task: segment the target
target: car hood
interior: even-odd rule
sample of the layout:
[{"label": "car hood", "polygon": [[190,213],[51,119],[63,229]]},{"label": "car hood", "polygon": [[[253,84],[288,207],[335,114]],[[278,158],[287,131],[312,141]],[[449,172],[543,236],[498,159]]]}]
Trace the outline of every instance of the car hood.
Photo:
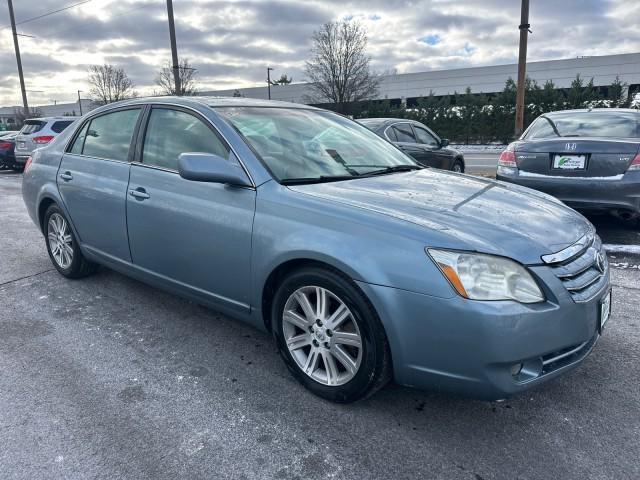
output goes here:
[{"label": "car hood", "polygon": [[431,169],[336,182],[289,186],[291,190],[393,217],[438,232],[437,242],[426,246],[466,249],[506,256],[527,264],[541,263],[540,256],[558,251],[574,243],[594,227],[579,214],[560,202],[542,193],[529,189],[483,178],[444,172]]}]

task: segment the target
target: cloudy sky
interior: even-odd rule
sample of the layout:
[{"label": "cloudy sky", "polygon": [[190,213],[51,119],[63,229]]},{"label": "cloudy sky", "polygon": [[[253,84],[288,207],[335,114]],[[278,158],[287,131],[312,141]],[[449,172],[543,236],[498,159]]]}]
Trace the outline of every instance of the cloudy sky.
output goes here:
[{"label": "cloudy sky", "polygon": [[[469,66],[511,63],[516,62],[520,0],[225,0],[174,0],[179,56],[188,58],[198,70],[200,90],[244,87],[264,84],[266,65],[272,66],[276,77],[285,72],[297,82],[304,80],[304,63],[308,56],[312,32],[325,22],[338,19],[357,19],[367,27],[373,69],[378,72],[395,71],[401,73]],[[19,33],[35,37],[19,37],[29,98],[33,105],[74,100],[78,89],[87,91],[87,65],[109,63],[123,67],[135,83],[139,94],[152,94],[157,71],[170,57],[165,0],[92,0],[84,4],[51,16],[19,25]],[[530,20],[533,32],[529,45],[529,61],[640,51],[640,2],[625,0],[532,0]],[[13,46],[6,2],[1,1],[0,9],[0,106],[21,104]],[[21,22],[82,0],[14,0],[16,21]]]}]

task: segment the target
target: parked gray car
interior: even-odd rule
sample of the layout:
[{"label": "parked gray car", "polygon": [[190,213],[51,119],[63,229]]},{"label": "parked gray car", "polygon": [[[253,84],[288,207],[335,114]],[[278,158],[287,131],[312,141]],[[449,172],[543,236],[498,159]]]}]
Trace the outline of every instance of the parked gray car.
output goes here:
[{"label": "parked gray car", "polygon": [[333,401],[348,402],[367,397],[391,379],[413,387],[439,389],[487,399],[503,398],[543,383],[575,367],[592,351],[609,316],[611,297],[607,259],[592,225],[576,212],[547,195],[532,190],[450,172],[426,169],[360,124],[333,113],[301,105],[246,99],[165,97],[125,101],[94,110],[44,148],[36,150],[24,173],[23,196],[30,215],[43,233],[53,265],[64,277],[77,278],[91,273],[100,264],[191,299],[271,332],[290,371],[308,390]]},{"label": "parked gray car", "polygon": [[516,142],[511,143],[501,155],[498,164],[497,179],[536,189],[555,196],[571,207],[584,211],[609,212],[625,220],[636,218],[640,215],[640,111],[632,109],[617,109],[602,108],[552,112],[539,116]]}]

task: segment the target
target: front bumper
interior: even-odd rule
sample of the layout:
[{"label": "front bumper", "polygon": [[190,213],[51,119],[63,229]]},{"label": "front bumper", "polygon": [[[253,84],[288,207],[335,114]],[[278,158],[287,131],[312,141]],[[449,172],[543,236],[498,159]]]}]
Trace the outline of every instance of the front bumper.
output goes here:
[{"label": "front bumper", "polygon": [[[424,389],[445,391],[487,400],[501,399],[522,392],[558,376],[581,363],[591,351],[598,340],[599,302],[610,290],[608,271],[598,293],[588,302],[576,303],[547,266],[533,267],[532,271],[558,294],[548,293],[548,301],[526,305],[511,301],[480,302],[468,300],[458,296],[445,299],[388,287],[358,283],[373,303],[384,325],[391,348],[395,380],[400,384]],[[523,374],[512,375],[512,367],[520,363],[524,365]],[[540,370],[533,375],[528,375],[532,365]]]},{"label": "front bumper", "polygon": [[633,171],[625,173],[621,178],[614,177],[598,178],[562,178],[542,175],[533,177],[521,175],[520,173],[501,173],[499,168],[495,179],[534,189],[552,195],[571,207],[583,211],[595,211],[628,210],[640,214],[640,171]]}]

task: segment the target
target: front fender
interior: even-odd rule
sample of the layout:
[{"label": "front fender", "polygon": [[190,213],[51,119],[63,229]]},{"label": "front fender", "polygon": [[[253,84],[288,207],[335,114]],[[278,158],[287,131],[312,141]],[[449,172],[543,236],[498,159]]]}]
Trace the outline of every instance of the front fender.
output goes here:
[{"label": "front fender", "polygon": [[313,260],[327,264],[341,271],[355,281],[398,288],[444,298],[451,298],[455,293],[425,252],[427,229],[384,215],[322,200],[293,191],[274,182],[269,182],[258,189],[252,248],[253,305],[260,305],[262,292],[270,274],[279,266],[291,260]]}]

